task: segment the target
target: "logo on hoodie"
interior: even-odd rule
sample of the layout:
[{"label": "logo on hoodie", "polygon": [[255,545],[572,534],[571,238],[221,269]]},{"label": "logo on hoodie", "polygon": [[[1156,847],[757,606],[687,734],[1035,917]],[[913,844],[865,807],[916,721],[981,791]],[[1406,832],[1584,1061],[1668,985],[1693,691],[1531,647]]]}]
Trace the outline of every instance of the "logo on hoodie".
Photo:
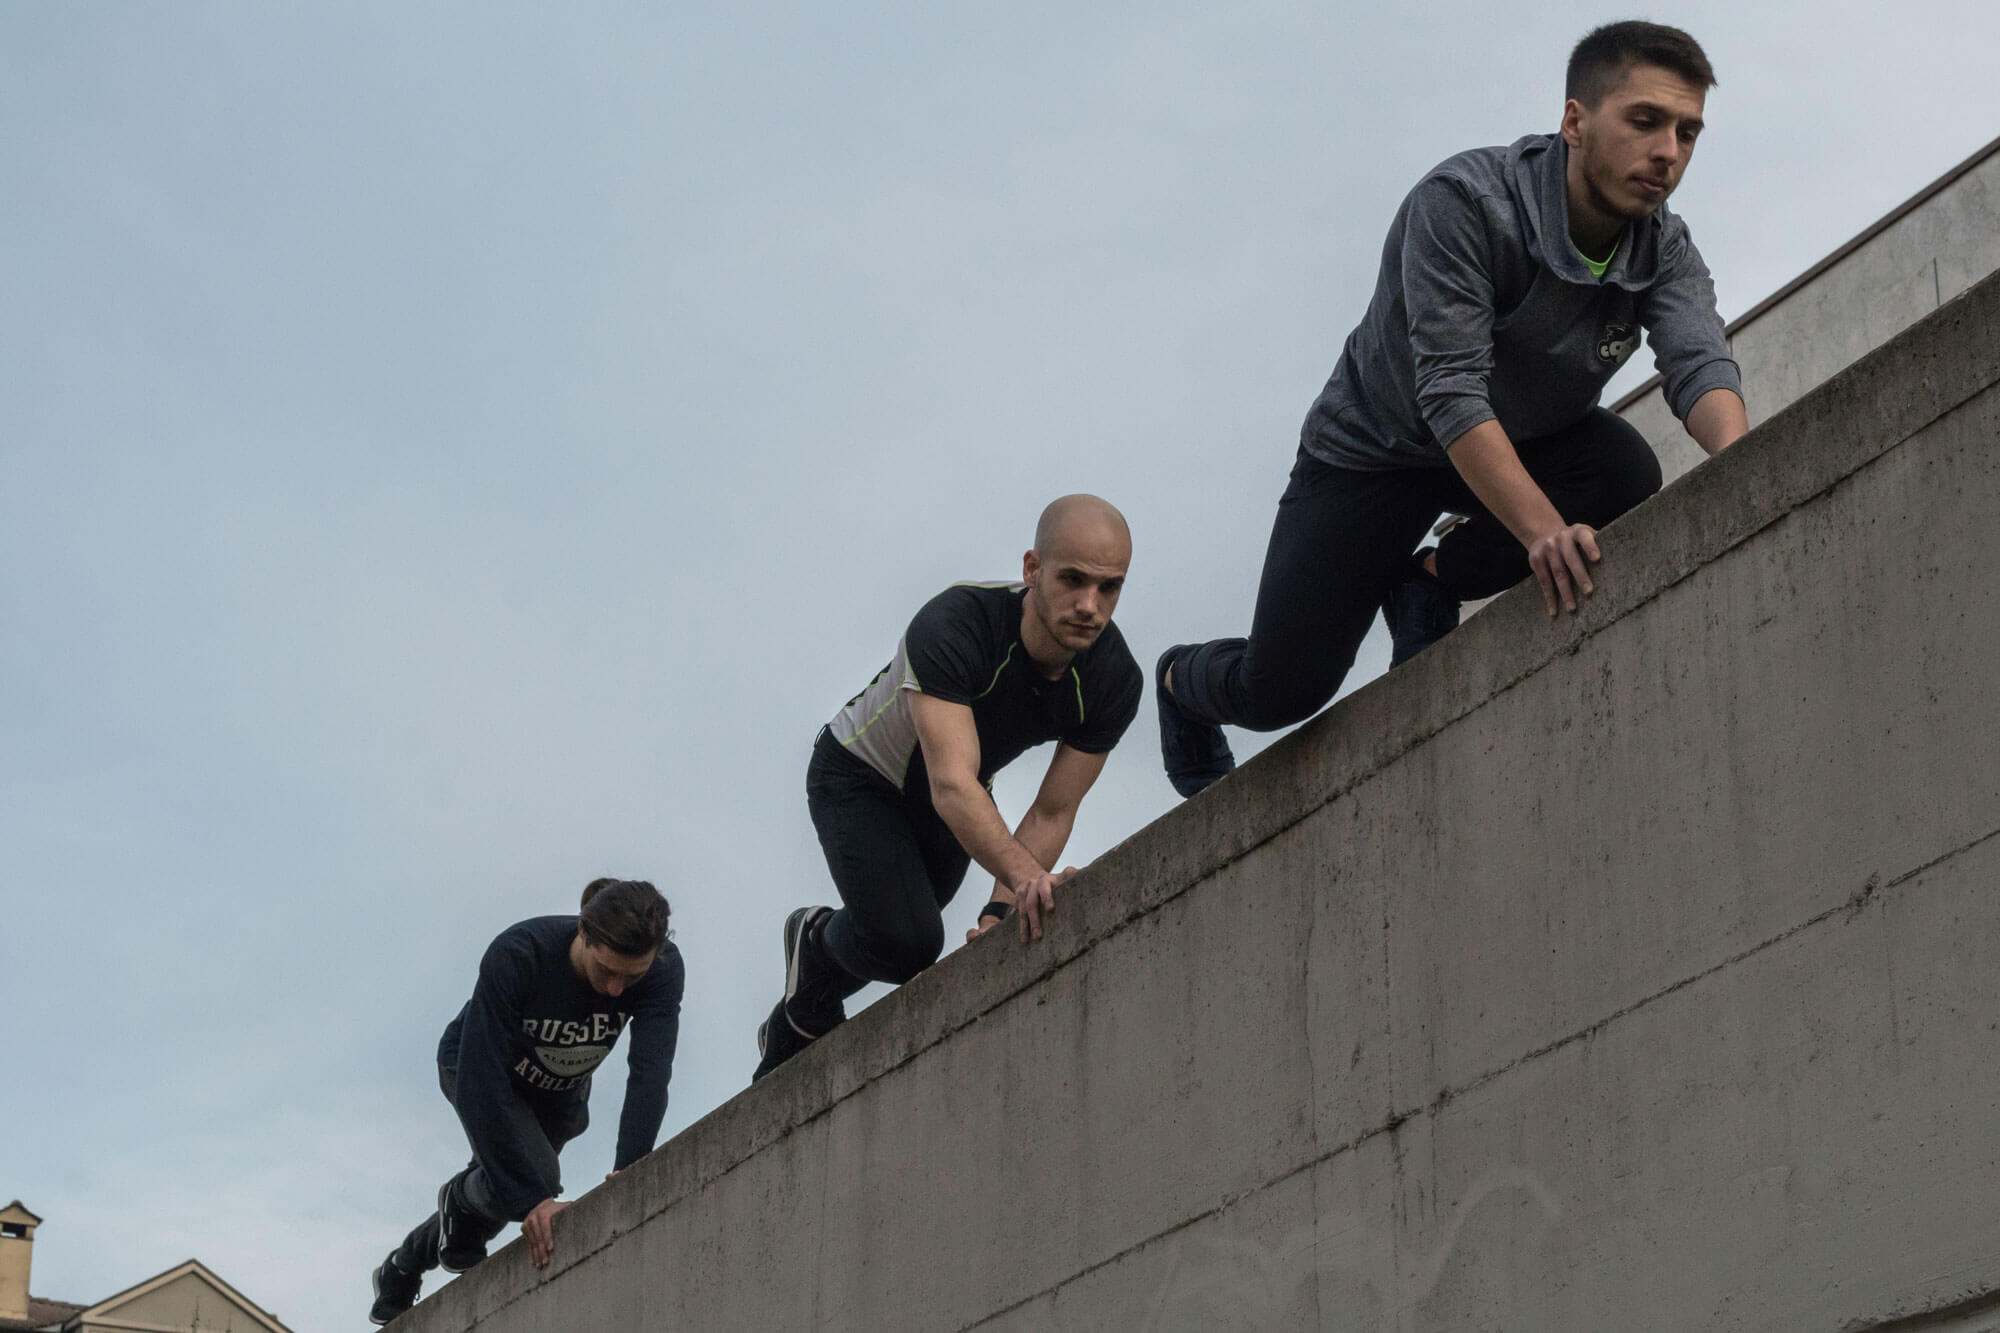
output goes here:
[{"label": "logo on hoodie", "polygon": [[610,1053],[629,1017],[625,1014],[599,1012],[578,1020],[525,1018],[522,1023],[523,1032],[533,1044],[533,1057],[520,1060],[513,1071],[532,1087],[546,1091],[566,1091],[579,1085]]},{"label": "logo on hoodie", "polygon": [[1612,323],[1606,325],[1597,347],[1597,354],[1601,360],[1608,362],[1615,366],[1621,366],[1637,348],[1639,343],[1639,333],[1635,325],[1624,323]]},{"label": "logo on hoodie", "polygon": [[609,1046],[590,1046],[560,1047],[540,1046],[535,1049],[536,1056],[545,1068],[558,1076],[575,1077],[591,1072],[610,1054]]}]

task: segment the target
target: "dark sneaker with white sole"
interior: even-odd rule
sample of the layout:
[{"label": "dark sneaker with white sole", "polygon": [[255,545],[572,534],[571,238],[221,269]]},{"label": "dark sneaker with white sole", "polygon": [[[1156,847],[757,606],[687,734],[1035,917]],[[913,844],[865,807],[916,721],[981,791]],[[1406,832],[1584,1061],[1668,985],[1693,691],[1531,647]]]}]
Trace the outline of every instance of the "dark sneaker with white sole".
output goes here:
[{"label": "dark sneaker with white sole", "polygon": [[1183,797],[1193,797],[1235,769],[1235,761],[1221,726],[1198,721],[1185,715],[1171,698],[1164,679],[1175,655],[1189,645],[1177,645],[1164,652],[1156,663],[1154,682],[1164,768],[1174,789]]},{"label": "dark sneaker with white sole", "polygon": [[760,1060],[752,1076],[753,1083],[761,1079],[808,1046],[812,1040],[798,1033],[785,1014],[785,1002],[781,999],[764,1022],[759,1025],[757,1036]]},{"label": "dark sneaker with white sole", "polygon": [[833,983],[833,978],[817,935],[834,911],[825,905],[799,908],[788,916],[783,929],[786,981],[784,995],[758,1033],[761,1060],[752,1078],[755,1082],[845,1020],[844,1004]]},{"label": "dark sneaker with white sole", "polygon": [[816,1038],[845,1018],[840,999],[834,992],[829,969],[818,934],[834,913],[828,906],[798,908],[786,919],[783,936],[786,971],[785,1009],[794,1027],[807,1038]]},{"label": "dark sneaker with white sole", "polygon": [[1399,666],[1459,626],[1460,604],[1445,588],[1438,578],[1423,567],[1423,558],[1432,553],[1427,550],[1412,557],[1406,573],[1390,590],[1383,603],[1383,614],[1392,639],[1391,667]]},{"label": "dark sneaker with white sole", "polygon": [[419,1298],[422,1274],[406,1273],[396,1262],[393,1252],[372,1274],[374,1301],[369,1314],[371,1322],[377,1325],[386,1325],[413,1306]]},{"label": "dark sneaker with white sole", "polygon": [[470,1166],[445,1182],[438,1194],[439,1266],[456,1275],[468,1271],[486,1258],[488,1243],[504,1228],[504,1223],[495,1223],[464,1206],[458,1198],[458,1189],[470,1171]]}]

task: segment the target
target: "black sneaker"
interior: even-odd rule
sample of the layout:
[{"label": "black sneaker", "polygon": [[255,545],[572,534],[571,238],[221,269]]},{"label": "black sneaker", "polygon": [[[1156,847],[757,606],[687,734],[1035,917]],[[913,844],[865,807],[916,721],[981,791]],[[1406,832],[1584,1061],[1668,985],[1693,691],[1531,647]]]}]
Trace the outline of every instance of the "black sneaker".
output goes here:
[{"label": "black sneaker", "polygon": [[1182,797],[1192,797],[1232,771],[1236,764],[1221,727],[1188,718],[1172,700],[1164,681],[1173,656],[1189,645],[1177,645],[1163,653],[1156,663],[1154,684],[1159,720],[1163,765],[1174,788]]},{"label": "black sneaker", "polygon": [[811,1039],[798,1032],[787,1016],[785,1003],[782,999],[775,1005],[771,1014],[759,1027],[757,1033],[760,1061],[753,1073],[752,1082],[758,1081],[811,1044]]},{"label": "black sneaker", "polygon": [[372,1274],[374,1300],[369,1317],[375,1325],[386,1325],[416,1304],[420,1292],[421,1274],[406,1273],[395,1261],[393,1251]]},{"label": "black sneaker", "polygon": [[438,1194],[439,1265],[448,1272],[458,1274],[468,1271],[487,1257],[487,1245],[505,1225],[480,1216],[456,1202],[455,1192],[470,1171],[469,1167],[445,1182]]},{"label": "black sneaker", "polygon": [[1406,573],[1390,590],[1384,601],[1383,614],[1392,638],[1391,666],[1401,665],[1459,625],[1460,602],[1450,595],[1436,576],[1425,570],[1422,562],[1427,550],[1412,558]]},{"label": "black sneaker", "polygon": [[783,931],[786,978],[783,1006],[787,1020],[799,1035],[811,1041],[845,1020],[844,1005],[836,991],[818,934],[834,912],[824,905],[797,909],[787,917]]}]

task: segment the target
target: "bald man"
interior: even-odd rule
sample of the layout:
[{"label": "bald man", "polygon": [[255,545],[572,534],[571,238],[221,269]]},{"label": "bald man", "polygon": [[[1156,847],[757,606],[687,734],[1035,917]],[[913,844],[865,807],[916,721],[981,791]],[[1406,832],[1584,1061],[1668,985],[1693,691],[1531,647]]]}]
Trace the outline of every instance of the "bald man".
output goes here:
[{"label": "bald man", "polygon": [[[968,940],[1017,912],[1022,938],[1039,938],[1057,886],[1072,870],[1055,871],[1079,806],[1139,708],[1143,676],[1111,617],[1123,587],[1131,554],[1130,530],[1116,508],[1094,496],[1072,494],[1054,502],[1043,512],[1019,582],[958,583],[929,600],[911,621],[890,663],[819,732],[807,775],[808,807],[843,907],[800,907],[784,922],[785,991],[759,1032],[759,1079],[845,1019],[844,1000],[870,981],[903,984],[939,958],[945,940],[942,914],[974,860],[995,877],[993,892]],[[992,775],[1029,748],[1051,740],[1058,742],[1036,799],[1011,833],[989,792]]]}]

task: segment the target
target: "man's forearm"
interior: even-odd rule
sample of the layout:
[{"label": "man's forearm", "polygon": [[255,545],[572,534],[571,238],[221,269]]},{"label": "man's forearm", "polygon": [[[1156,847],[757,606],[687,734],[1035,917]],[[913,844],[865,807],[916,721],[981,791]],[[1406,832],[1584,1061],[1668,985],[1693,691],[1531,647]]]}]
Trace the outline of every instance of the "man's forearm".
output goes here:
[{"label": "man's forearm", "polygon": [[614,1169],[622,1169],[650,1152],[656,1144],[668,1101],[666,1079],[646,1074],[629,1055],[629,1069],[625,1100],[621,1112],[618,1138],[614,1153]]},{"label": "man's forearm", "polygon": [[1011,835],[989,793],[979,784],[933,782],[933,806],[973,860],[1008,888],[1027,880],[1044,870],[1035,853]]},{"label": "man's forearm", "polygon": [[[1074,807],[1051,811],[1032,805],[1015,831],[1014,838],[1039,864],[1042,869],[1053,872],[1071,834],[1076,811]],[[1012,890],[1004,878],[996,878],[995,897],[1004,901],[1011,900]]]},{"label": "man's forearm", "polygon": [[1527,548],[1538,539],[1565,526],[1565,520],[1526,469],[1498,420],[1487,420],[1449,443],[1447,457],[1482,504]]},{"label": "man's forearm", "polygon": [[1743,400],[1732,390],[1718,387],[1704,394],[1688,413],[1685,424],[1689,433],[1706,453],[1713,457],[1748,431],[1747,411]]}]

